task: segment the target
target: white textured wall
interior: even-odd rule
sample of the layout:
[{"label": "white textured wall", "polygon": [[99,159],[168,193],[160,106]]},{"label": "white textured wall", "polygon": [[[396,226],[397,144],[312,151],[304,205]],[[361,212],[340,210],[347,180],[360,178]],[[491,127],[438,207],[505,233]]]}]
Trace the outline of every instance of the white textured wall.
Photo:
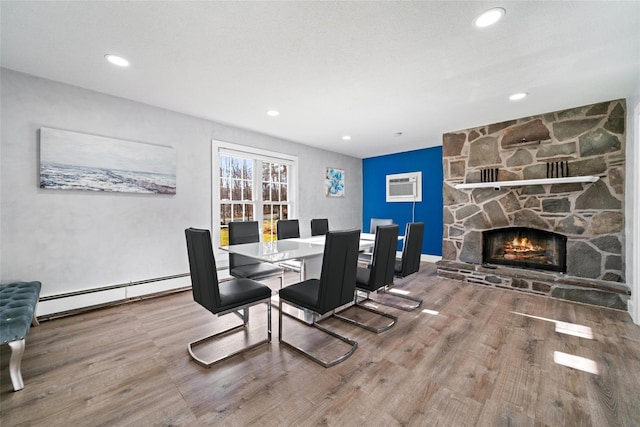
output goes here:
[{"label": "white textured wall", "polygon": [[[632,295],[629,304],[629,311],[635,323],[640,325],[640,202],[639,194],[640,190],[640,95],[639,92],[635,97],[628,99],[627,130],[627,172],[625,182],[626,187],[625,192],[626,196],[625,205],[625,233],[627,237],[625,246],[626,266],[626,279],[631,289]],[[640,82],[639,81],[638,89],[640,93]]]},{"label": "white textured wall", "polygon": [[[8,70],[1,69],[1,95],[0,234],[0,281],[38,280],[43,283],[42,295],[45,296],[189,272],[183,230],[190,226],[211,228],[211,140],[215,139],[293,154],[300,157],[300,200],[299,217],[304,225],[312,217],[325,216],[330,218],[332,228],[360,227],[362,205],[361,160],[317,149],[244,130]],[[177,152],[177,195],[171,196],[53,190],[39,189],[38,131],[42,126],[175,147]],[[326,199],[322,193],[324,166],[342,167],[347,171],[348,196],[343,199]]]}]

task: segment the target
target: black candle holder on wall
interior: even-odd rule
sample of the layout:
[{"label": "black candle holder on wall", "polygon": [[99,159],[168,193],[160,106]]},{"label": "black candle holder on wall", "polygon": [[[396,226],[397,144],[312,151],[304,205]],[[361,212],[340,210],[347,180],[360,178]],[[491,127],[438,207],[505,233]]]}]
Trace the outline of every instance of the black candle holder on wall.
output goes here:
[{"label": "black candle holder on wall", "polygon": [[495,182],[498,180],[499,168],[484,168],[486,169],[481,169],[481,182]]},{"label": "black candle holder on wall", "polygon": [[560,178],[569,176],[569,165],[568,161],[557,161],[555,162],[547,162],[546,165],[547,166],[546,171],[546,178]]}]

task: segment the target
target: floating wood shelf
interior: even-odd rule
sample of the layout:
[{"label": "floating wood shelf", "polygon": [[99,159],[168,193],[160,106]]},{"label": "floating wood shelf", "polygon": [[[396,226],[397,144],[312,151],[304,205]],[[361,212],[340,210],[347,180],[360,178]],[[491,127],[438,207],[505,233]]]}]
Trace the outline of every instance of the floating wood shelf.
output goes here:
[{"label": "floating wood shelf", "polygon": [[533,185],[556,184],[576,183],[595,182],[599,180],[599,176],[580,176],[578,177],[548,178],[519,180],[475,183],[464,183],[455,185],[456,189],[492,188],[498,189],[502,187],[525,186]]}]

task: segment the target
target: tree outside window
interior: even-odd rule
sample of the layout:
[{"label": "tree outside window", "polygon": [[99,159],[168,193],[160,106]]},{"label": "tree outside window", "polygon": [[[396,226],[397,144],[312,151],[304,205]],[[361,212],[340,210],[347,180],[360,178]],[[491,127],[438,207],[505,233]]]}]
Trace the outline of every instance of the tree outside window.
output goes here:
[{"label": "tree outside window", "polygon": [[263,229],[264,241],[269,241],[276,240],[276,224],[279,219],[289,219],[288,213],[289,209],[288,192],[288,169],[287,165],[267,162],[262,162],[262,190],[263,212]]},{"label": "tree outside window", "polygon": [[255,202],[253,198],[253,176],[254,160],[245,158],[220,155],[220,245],[228,245],[228,223],[235,220],[240,220],[249,221],[254,220]]},{"label": "tree outside window", "polygon": [[[228,245],[228,222],[240,220],[248,221],[257,220],[262,222],[263,241],[269,241],[276,240],[276,222],[281,219],[288,219],[290,204],[288,191],[289,181],[289,165],[225,154],[220,154],[219,158],[220,170],[219,180],[220,184],[220,246]],[[260,170],[261,174],[254,174],[254,170]]]}]

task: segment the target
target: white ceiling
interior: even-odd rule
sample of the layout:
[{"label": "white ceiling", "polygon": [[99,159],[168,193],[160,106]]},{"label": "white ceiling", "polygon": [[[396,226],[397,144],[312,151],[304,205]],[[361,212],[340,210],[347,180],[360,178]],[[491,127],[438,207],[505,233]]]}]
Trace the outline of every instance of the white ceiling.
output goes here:
[{"label": "white ceiling", "polygon": [[[3,67],[207,119],[362,158],[440,145],[443,133],[632,95],[640,93],[640,2],[475,1],[471,2],[326,2],[322,1],[258,2],[157,2],[35,2],[1,1],[1,63]],[[506,9],[506,17],[495,26],[480,31],[471,25],[478,13],[496,5]],[[106,62],[103,57],[108,52],[129,58],[131,66],[123,70]],[[524,101],[508,102],[508,95],[521,90],[531,94]],[[274,119],[264,113],[271,108],[282,112]],[[340,138],[345,134],[353,136],[349,142]]]}]

